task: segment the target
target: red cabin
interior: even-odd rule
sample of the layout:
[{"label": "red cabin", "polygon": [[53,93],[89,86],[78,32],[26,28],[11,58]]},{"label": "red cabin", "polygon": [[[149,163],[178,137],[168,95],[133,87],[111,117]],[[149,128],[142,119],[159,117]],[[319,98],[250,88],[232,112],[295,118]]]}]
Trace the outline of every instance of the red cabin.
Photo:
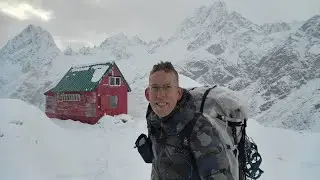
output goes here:
[{"label": "red cabin", "polygon": [[128,94],[131,90],[127,82],[123,76],[115,62],[108,62],[106,63],[101,63],[72,67],[69,70],[55,87],[44,93],[46,97],[46,102],[45,113],[50,118],[57,118],[63,120],[70,119],[83,122],[84,123],[93,124],[97,123],[104,114],[114,116],[112,115],[127,114],[128,108]]}]

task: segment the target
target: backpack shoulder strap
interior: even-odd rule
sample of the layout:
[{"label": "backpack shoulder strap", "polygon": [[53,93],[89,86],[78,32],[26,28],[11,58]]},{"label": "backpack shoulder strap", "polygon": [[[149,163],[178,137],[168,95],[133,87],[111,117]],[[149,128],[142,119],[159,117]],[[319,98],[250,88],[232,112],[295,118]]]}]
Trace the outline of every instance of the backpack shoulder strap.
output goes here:
[{"label": "backpack shoulder strap", "polygon": [[199,111],[202,113],[203,113],[203,110],[206,98],[209,93],[213,88],[217,87],[217,85],[214,86],[209,88],[205,91],[205,92],[202,98],[200,109]]},{"label": "backpack shoulder strap", "polygon": [[[200,111],[196,113],[194,117],[186,126],[183,130],[179,133],[184,142],[183,145],[185,145],[189,146],[189,142],[192,131],[195,124],[198,118],[202,115],[206,98],[209,93],[213,88],[217,87],[217,85],[214,85],[206,90],[202,97],[201,105],[199,110]],[[195,89],[195,86],[194,88],[192,88],[188,91],[191,91]]]},{"label": "backpack shoulder strap", "polygon": [[191,163],[196,169],[196,161],[191,149],[190,144],[190,139],[194,126],[199,118],[202,114],[201,112],[197,112],[194,116],[193,118],[184,128],[178,135],[180,137],[181,143],[180,147],[186,150],[189,154],[191,158]]},{"label": "backpack shoulder strap", "polygon": [[182,130],[179,134],[178,136],[179,136],[182,141],[182,146],[188,148],[186,149],[190,149],[190,148],[189,144],[191,135],[193,130],[193,128],[199,118],[202,114],[203,113],[197,112],[192,119]]}]

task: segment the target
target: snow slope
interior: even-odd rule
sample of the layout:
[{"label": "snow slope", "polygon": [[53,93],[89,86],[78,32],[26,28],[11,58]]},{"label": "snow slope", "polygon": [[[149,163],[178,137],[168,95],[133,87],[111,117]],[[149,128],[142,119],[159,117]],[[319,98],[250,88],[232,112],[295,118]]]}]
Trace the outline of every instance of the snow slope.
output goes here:
[{"label": "snow slope", "polygon": [[294,89],[292,93],[286,98],[280,100],[276,103],[268,110],[259,114],[259,115],[255,117],[260,123],[267,126],[283,128],[288,128],[300,131],[301,130],[308,130],[310,131],[319,132],[320,126],[320,79],[319,78],[310,81],[299,89]]},{"label": "snow slope", "polygon": [[[0,99],[0,113],[2,117],[0,124],[0,179],[11,180],[87,180],[91,179],[100,180],[120,180],[124,179],[141,180],[146,180],[150,178],[150,164],[145,164],[134,146],[134,142],[140,133],[146,133],[145,119],[136,112],[136,116],[126,115],[127,122],[123,123],[119,117],[104,116],[97,125],[89,125],[69,120],[64,121],[47,118],[41,110],[20,100],[10,99]],[[320,134],[316,133],[299,132],[274,128],[265,128],[250,118],[248,126],[248,133],[255,141],[263,158],[262,168],[265,172],[259,180],[272,180],[276,179],[289,180],[299,180],[303,179],[316,180],[320,169],[320,157],[318,153],[320,149]],[[129,107],[130,111],[141,110],[146,106],[146,102]],[[132,95],[131,99],[140,100]]]},{"label": "snow slope", "polygon": [[[86,125],[71,121],[64,121],[50,120],[39,109],[20,100],[1,99],[0,104],[0,111],[3,117],[0,123],[0,130],[1,134],[0,143],[0,179],[9,180],[28,180],[79,179],[128,179],[128,174],[123,172],[128,172],[133,179],[148,179],[141,176],[141,169],[147,170],[148,166],[142,163],[137,166],[134,162],[141,162],[133,147],[134,143],[134,139],[139,133],[137,125],[129,120],[125,125],[118,119],[107,116],[101,119],[102,123],[95,126]],[[24,110],[19,113],[15,112],[16,108]]]}]

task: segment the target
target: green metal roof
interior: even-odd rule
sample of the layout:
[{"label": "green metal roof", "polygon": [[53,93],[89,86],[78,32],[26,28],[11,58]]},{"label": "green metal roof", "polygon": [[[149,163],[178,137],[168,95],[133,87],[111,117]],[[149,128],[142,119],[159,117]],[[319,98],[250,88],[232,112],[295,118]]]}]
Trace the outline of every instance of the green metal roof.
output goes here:
[{"label": "green metal roof", "polygon": [[102,79],[112,66],[112,63],[108,62],[106,63],[94,64],[81,66],[73,67],[69,69],[69,70],[56,86],[49,91],[56,92],[72,92],[87,91],[91,91],[97,88],[98,84],[99,84],[101,79]]}]

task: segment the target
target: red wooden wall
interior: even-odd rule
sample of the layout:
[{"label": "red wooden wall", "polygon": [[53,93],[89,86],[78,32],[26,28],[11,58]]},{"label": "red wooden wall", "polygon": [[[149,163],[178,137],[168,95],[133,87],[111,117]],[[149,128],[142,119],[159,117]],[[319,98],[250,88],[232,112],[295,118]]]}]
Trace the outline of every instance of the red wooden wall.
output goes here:
[{"label": "red wooden wall", "polygon": [[[112,68],[113,74],[111,72],[106,75],[103,79],[99,85],[97,89],[97,98],[99,102],[100,106],[101,107],[97,107],[98,111],[97,112],[99,116],[103,115],[105,111],[107,115],[111,115],[126,114],[127,112],[128,104],[127,99],[128,101],[127,94],[127,87],[122,77],[121,80],[121,85],[119,86],[111,86],[109,83],[109,77],[114,76],[120,76],[119,70],[115,67]],[[110,105],[110,96],[117,96],[118,101],[117,106],[116,108],[111,108]]]},{"label": "red wooden wall", "polygon": [[97,122],[96,103],[96,92],[92,91],[94,92],[73,92],[63,93],[66,94],[80,94],[80,101],[59,101],[57,97],[58,96],[47,96],[46,99],[46,113],[48,117],[53,118],[58,118],[63,120],[68,119],[78,120],[85,123],[94,124],[96,120]]}]

